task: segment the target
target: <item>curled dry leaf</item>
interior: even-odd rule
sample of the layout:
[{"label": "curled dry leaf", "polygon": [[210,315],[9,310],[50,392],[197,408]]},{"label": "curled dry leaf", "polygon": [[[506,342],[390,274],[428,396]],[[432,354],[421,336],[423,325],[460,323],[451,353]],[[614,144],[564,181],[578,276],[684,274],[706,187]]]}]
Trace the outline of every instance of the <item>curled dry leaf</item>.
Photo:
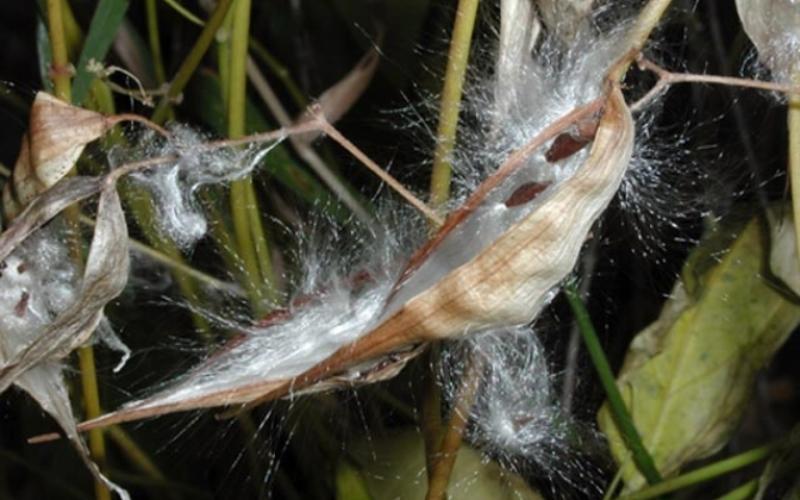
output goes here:
[{"label": "curled dry leaf", "polygon": [[[749,222],[721,259],[714,239],[707,240],[694,251],[659,318],[637,336],[631,344],[617,382],[637,428],[662,475],[673,475],[688,462],[711,455],[723,446],[737,426],[749,400],[757,372],[765,365],[800,321],[800,307],[790,301],[766,280],[764,265],[766,254],[763,220],[757,218]],[[607,407],[603,406],[598,415],[599,425],[609,439],[613,455],[622,468],[628,491],[644,485],[644,480],[628,458],[629,454]],[[787,259],[797,260],[794,244],[785,246]]]},{"label": "curled dry leaf", "polygon": [[[314,119],[314,114],[320,111],[328,122],[335,123],[352,108],[364,92],[372,80],[380,60],[377,48],[371,48],[359,61],[353,69],[340,80],[323,92],[316,101],[317,106],[313,110],[307,110],[298,118],[297,123]],[[309,144],[319,137],[320,132],[311,132],[296,137],[297,140]]]},{"label": "curled dry leaf", "polygon": [[[101,318],[104,305],[121,292],[127,278],[127,229],[117,194],[112,184],[108,182],[101,195],[98,209],[97,224],[82,282],[76,294],[67,294],[73,300],[50,321],[47,315],[40,315],[46,301],[38,295],[35,299],[26,291],[15,308],[17,326],[12,327],[14,322],[5,321],[0,333],[0,393],[13,384],[29,394],[62,428],[94,476],[105,483],[123,499],[128,499],[127,493],[102,475],[96,464],[91,461],[86,446],[78,432],[62,372],[63,367],[59,360],[88,338]],[[15,255],[9,256],[16,246],[36,229],[72,202],[96,193],[101,187],[97,179],[70,178],[64,180],[37,198],[15,221],[11,228],[0,236],[1,262],[15,261],[13,268],[6,269],[6,274],[15,273],[15,279],[34,287],[37,294],[46,294],[52,290],[42,290],[40,285],[52,284],[50,279],[36,285],[24,279],[33,272],[26,269],[25,261]],[[8,282],[3,284],[2,293],[13,293],[21,288]],[[28,311],[28,301],[36,300],[38,313]],[[49,268],[39,270],[49,274],[60,271]],[[64,292],[52,291],[56,295]]]},{"label": "curled dry leaf", "polygon": [[101,182],[98,178],[86,177],[76,177],[65,179],[50,189],[35,198],[4,232],[0,234],[0,263],[14,251],[14,249],[36,230],[56,216],[67,207],[98,193],[101,187]]},{"label": "curled dry leaf", "polygon": [[[591,151],[572,176],[550,187],[532,202],[511,208],[504,202],[517,187],[513,182],[499,185],[468,216],[453,214],[461,223],[444,225],[443,234],[413,257],[400,281],[386,290],[371,290],[380,300],[354,301],[350,307],[352,315],[340,324],[317,325],[302,308],[285,322],[260,332],[277,345],[276,336],[296,338],[307,330],[323,328],[318,334],[333,335],[326,330],[336,331],[327,345],[315,345],[315,352],[283,352],[261,370],[242,370],[242,364],[254,365],[259,354],[246,337],[241,344],[211,359],[167,389],[146,399],[130,403],[118,411],[81,425],[82,429],[178,411],[234,404],[254,404],[304,389],[361,364],[415,344],[505,326],[530,323],[551,298],[557,285],[572,269],[592,225],[615,194],[632,154],[634,131],[632,118],[618,86],[611,86]],[[482,244],[465,244],[465,238],[473,241],[476,223],[498,232]],[[364,303],[377,304],[377,311],[365,310]]]},{"label": "curled dry leaf", "polygon": [[44,92],[38,92],[31,108],[28,131],[23,137],[20,152],[13,171],[13,185],[16,202],[23,207],[39,193],[51,187],[68,173],[87,144],[99,138],[113,125],[113,121],[101,114],[71,105]]},{"label": "curled dry leaf", "polygon": [[107,182],[100,196],[95,230],[80,287],[76,299],[37,335],[35,339],[8,359],[0,368],[0,394],[4,391],[24,373],[41,362],[61,359],[87,340],[102,319],[104,306],[121,293],[127,281],[129,265],[127,228],[120,202],[114,184]]}]

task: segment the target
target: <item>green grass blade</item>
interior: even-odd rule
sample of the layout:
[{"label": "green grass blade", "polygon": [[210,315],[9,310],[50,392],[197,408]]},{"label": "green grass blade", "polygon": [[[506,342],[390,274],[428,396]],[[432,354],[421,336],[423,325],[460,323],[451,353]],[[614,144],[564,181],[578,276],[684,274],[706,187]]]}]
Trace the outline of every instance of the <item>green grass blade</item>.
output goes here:
[{"label": "green grass blade", "polygon": [[76,105],[80,105],[88,95],[92,81],[96,76],[88,70],[88,63],[93,60],[102,61],[110,47],[127,11],[129,4],[129,0],[99,0],[98,4],[93,16],[80,56],[72,88],[72,100]]}]

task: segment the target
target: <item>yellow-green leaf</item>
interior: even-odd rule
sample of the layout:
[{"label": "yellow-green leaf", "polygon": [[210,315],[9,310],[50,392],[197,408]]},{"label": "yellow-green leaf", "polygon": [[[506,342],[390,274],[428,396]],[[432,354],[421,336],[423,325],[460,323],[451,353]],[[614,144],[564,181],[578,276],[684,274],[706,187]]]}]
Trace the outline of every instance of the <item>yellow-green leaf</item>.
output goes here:
[{"label": "yellow-green leaf", "polygon": [[[708,247],[718,245],[719,237],[711,238],[701,245],[686,262],[682,280],[677,283],[659,318],[636,336],[630,347],[617,381],[635,424],[663,476],[673,475],[687,462],[708,456],[721,448],[735,429],[748,402],[756,373],[768,362],[800,320],[800,306],[791,302],[766,280],[767,270],[769,232],[763,219],[755,218],[744,227],[725,253],[708,252]],[[643,486],[643,479],[628,458],[628,453],[606,404],[598,414],[599,425],[608,438],[614,458],[622,466],[628,490]],[[791,245],[792,258],[797,258]]]},{"label": "yellow-green leaf", "polygon": [[[367,495],[374,500],[420,500],[426,498],[427,484],[424,447],[421,434],[415,430],[406,430],[399,433],[377,439],[371,439],[356,443],[352,449],[354,460],[361,465],[360,470],[354,469],[352,464],[343,461],[337,472],[337,478],[348,472],[358,474],[361,486],[366,485]],[[448,497],[454,499],[493,500],[542,500],[542,496],[530,488],[519,475],[502,469],[497,463],[485,460],[479,452],[465,445],[459,449],[448,490]],[[339,488],[336,500],[349,500]]]}]

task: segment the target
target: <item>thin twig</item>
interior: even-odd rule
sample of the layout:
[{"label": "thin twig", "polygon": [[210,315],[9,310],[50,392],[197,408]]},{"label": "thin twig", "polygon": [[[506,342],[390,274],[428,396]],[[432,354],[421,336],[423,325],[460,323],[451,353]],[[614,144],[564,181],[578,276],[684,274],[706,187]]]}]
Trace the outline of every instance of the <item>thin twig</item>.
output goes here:
[{"label": "thin twig", "polygon": [[434,211],[407,189],[398,181],[379,166],[345,137],[334,127],[330,124],[324,116],[319,110],[314,110],[314,119],[319,125],[321,130],[333,140],[338,143],[373,173],[377,176],[404,198],[407,202],[416,208],[438,227],[441,227],[444,223],[443,219]]},{"label": "thin twig", "polygon": [[800,86],[783,84],[744,78],[702,74],[672,72],[647,59],[640,55],[637,59],[637,63],[640,68],[655,73],[658,77],[656,84],[640,99],[630,106],[632,113],[640,110],[650,101],[671,85],[682,83],[703,83],[756,89],[783,93],[793,95],[800,95]]},{"label": "thin twig", "polygon": [[[346,206],[362,221],[370,226],[374,223],[373,218],[356,198],[318,155],[311,146],[290,136],[290,143],[297,153],[341,201]],[[252,58],[248,56],[247,65],[247,74],[250,82],[278,122],[283,127],[288,127],[292,125],[293,121],[264,76],[260,71]]]},{"label": "thin twig", "polygon": [[469,421],[472,407],[476,397],[485,364],[485,360],[477,351],[473,351],[456,397],[456,401],[439,449],[430,472],[426,500],[445,500],[450,478],[463,438],[464,432]]},{"label": "thin twig", "polygon": [[565,294],[571,307],[590,356],[605,391],[614,421],[628,448],[632,453],[635,464],[650,485],[662,481],[661,476],[652,457],[645,446],[617,386],[615,378],[600,343],[588,312],[574,285],[570,283],[565,288]]},{"label": "thin twig", "polygon": [[438,207],[447,201],[450,192],[452,152],[455,146],[460,107],[466,70],[479,0],[459,0],[455,18],[439,112],[440,113],[434,155],[430,189],[432,206]]}]

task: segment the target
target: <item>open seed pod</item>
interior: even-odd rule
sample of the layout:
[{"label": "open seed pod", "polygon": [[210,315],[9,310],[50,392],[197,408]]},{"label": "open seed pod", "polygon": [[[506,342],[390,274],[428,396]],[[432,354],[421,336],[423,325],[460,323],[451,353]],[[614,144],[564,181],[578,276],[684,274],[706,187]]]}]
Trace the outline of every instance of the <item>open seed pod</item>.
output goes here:
[{"label": "open seed pod", "polygon": [[[351,303],[349,317],[322,324],[312,305],[292,311],[292,315],[211,358],[158,393],[80,426],[85,429],[180,411],[229,405],[252,405],[293,394],[329,380],[360,365],[382,377],[382,364],[370,362],[414,345],[505,326],[526,324],[533,320],[553,296],[553,292],[572,269],[593,224],[616,193],[632,153],[634,133],[633,120],[619,88],[615,84],[607,91],[604,108],[591,149],[572,175],[537,196],[511,207],[504,202],[518,186],[511,183],[489,191],[468,215],[463,209],[451,215],[452,223],[445,223],[439,235],[412,257],[405,272],[393,286],[346,299]],[[338,332],[327,345],[317,345],[313,353],[298,347],[282,349],[263,368],[259,357],[267,349],[278,349],[283,340],[332,331]],[[500,212],[516,215],[498,223],[492,218],[491,226],[499,226],[497,235],[482,245],[465,245],[465,238],[473,238],[475,220]],[[330,299],[322,297],[315,301],[318,308],[330,307]],[[257,337],[270,339],[270,345],[256,348]],[[496,178],[486,182],[497,185]]]}]

